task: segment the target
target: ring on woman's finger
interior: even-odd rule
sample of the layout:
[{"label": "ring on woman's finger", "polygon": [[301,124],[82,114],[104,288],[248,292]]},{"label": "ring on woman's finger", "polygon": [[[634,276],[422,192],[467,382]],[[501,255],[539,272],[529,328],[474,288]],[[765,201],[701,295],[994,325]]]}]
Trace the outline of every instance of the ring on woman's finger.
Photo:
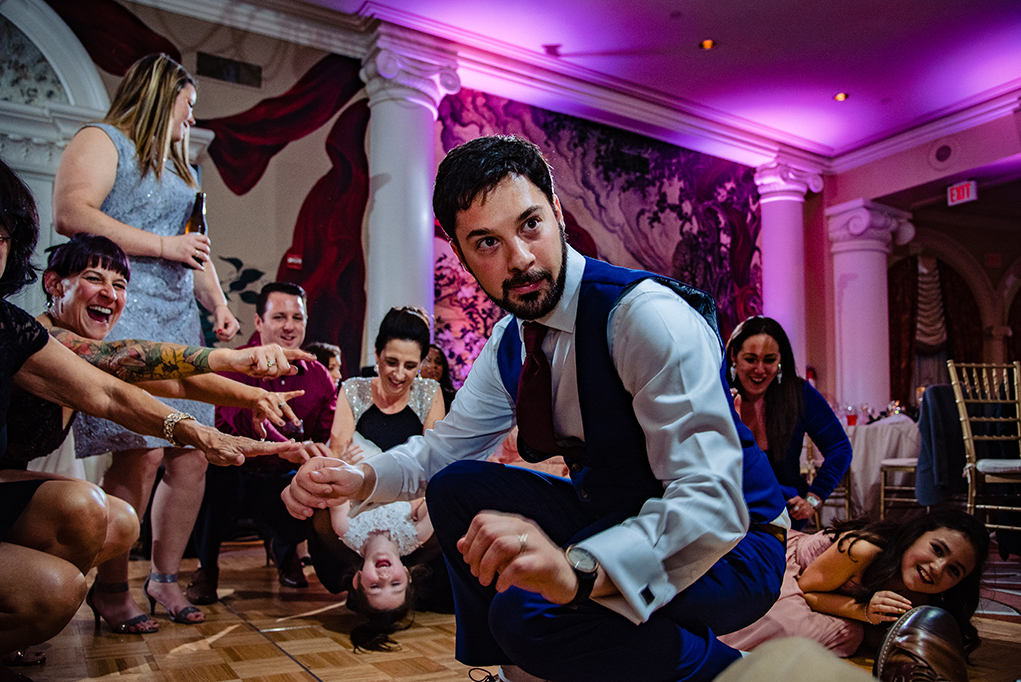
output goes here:
[{"label": "ring on woman's finger", "polygon": [[274,367],[276,364],[275,360],[268,360],[267,363],[267,367],[270,368]]},{"label": "ring on woman's finger", "polygon": [[522,554],[525,550],[527,546],[527,540],[528,536],[527,533],[517,535],[520,543],[520,546],[518,554]]}]

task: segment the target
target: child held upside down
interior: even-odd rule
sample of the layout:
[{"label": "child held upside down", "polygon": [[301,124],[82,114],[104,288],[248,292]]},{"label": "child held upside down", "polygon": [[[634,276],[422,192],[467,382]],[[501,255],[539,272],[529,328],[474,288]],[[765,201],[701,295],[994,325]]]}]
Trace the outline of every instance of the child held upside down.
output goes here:
[{"label": "child held upside down", "polygon": [[408,619],[414,600],[413,573],[400,560],[419,547],[432,536],[433,530],[424,498],[410,502],[395,502],[368,510],[349,518],[350,502],[331,509],[331,525],[340,539],[363,558],[362,568],[353,575],[347,605],[350,610],[366,616],[367,622],[350,632],[355,651],[362,649],[380,651],[393,650],[395,642],[388,635],[410,626]]}]

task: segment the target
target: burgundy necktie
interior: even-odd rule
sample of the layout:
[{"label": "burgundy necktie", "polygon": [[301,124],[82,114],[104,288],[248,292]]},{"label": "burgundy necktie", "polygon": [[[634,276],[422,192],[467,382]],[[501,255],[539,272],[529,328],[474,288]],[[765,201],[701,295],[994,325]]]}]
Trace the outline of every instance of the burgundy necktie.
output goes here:
[{"label": "burgundy necktie", "polygon": [[516,406],[520,439],[532,449],[540,451],[548,456],[564,453],[555,440],[553,425],[552,385],[550,365],[542,349],[542,343],[549,328],[537,322],[524,322],[523,328],[526,356],[521,369]]}]

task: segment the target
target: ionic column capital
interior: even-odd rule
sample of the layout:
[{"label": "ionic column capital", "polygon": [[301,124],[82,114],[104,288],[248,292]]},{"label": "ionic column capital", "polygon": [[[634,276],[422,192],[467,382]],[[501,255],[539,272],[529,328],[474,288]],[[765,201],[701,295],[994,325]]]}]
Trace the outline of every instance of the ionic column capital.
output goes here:
[{"label": "ionic column capital", "polygon": [[370,107],[384,101],[410,101],[431,109],[434,120],[438,114],[438,105],[444,96],[458,92],[461,86],[457,70],[456,55],[428,42],[428,37],[385,24],[377,30],[372,46],[363,61],[360,77],[366,84]]},{"label": "ionic column capital", "polygon": [[823,188],[823,183],[821,175],[796,169],[782,161],[776,160],[757,168],[753,176],[756,185],[760,196],[760,203],[767,203],[773,201],[794,201],[803,202],[807,191],[820,192]]},{"label": "ionic column capital", "polygon": [[864,199],[857,199],[825,209],[828,226],[828,233],[832,242],[831,251],[836,254],[844,251],[861,250],[879,250],[889,254],[894,242],[899,245],[906,244],[914,238],[915,232],[910,213],[896,209]]}]

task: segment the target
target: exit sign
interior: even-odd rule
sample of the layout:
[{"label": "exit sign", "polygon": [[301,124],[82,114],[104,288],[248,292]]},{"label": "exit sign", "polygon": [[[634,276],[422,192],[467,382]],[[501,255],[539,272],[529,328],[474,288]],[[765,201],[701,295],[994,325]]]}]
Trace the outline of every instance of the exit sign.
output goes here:
[{"label": "exit sign", "polygon": [[973,201],[977,199],[977,184],[975,180],[958,183],[947,187],[947,194],[948,206],[952,206],[963,203]]}]

